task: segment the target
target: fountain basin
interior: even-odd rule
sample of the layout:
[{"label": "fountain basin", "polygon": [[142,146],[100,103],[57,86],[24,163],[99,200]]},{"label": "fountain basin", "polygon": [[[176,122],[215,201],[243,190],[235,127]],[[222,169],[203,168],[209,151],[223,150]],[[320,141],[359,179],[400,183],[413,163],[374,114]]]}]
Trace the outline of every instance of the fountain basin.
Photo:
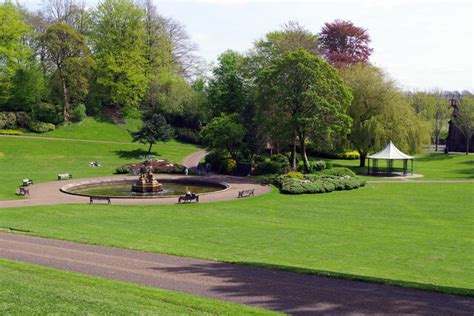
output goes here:
[{"label": "fountain basin", "polygon": [[175,179],[158,179],[163,186],[161,191],[157,192],[151,192],[141,193],[132,191],[132,186],[136,183],[136,179],[112,179],[92,181],[87,181],[70,184],[64,186],[59,190],[64,193],[69,194],[88,197],[93,196],[128,199],[132,198],[137,199],[158,198],[175,197],[185,195],[187,191],[193,192],[199,195],[208,194],[226,190],[230,187],[227,183],[214,181],[205,179],[181,178]]}]

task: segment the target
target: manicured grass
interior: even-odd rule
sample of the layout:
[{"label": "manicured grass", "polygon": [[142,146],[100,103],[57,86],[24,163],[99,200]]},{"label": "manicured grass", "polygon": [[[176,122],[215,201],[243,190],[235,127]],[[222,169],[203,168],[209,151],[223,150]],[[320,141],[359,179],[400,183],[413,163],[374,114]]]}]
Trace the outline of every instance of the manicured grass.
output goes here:
[{"label": "manicured grass", "polygon": [[299,196],[281,195],[277,191],[258,197],[226,202],[188,205],[134,206],[99,206],[77,205],[0,209],[0,225],[29,230],[32,234],[52,238],[217,260],[251,264],[281,266],[290,269],[302,268],[321,273],[328,272],[357,276],[361,278],[390,279],[395,283],[416,282],[428,289],[429,285],[469,289],[453,291],[474,294],[474,183],[450,184],[404,183],[400,184],[370,184],[358,190]]},{"label": "manicured grass", "polygon": [[[474,154],[466,155],[457,153],[455,154],[431,153],[416,156],[414,163],[414,173],[425,175],[421,180],[444,179],[474,179]],[[345,166],[351,168],[358,174],[367,172],[367,168],[359,168],[359,160],[331,160],[335,166]],[[402,162],[397,161],[393,167],[402,167]],[[366,177],[366,179],[377,179],[377,177]],[[384,167],[386,162],[381,162],[380,166]],[[313,158],[313,160],[318,160],[317,158]]]},{"label": "manicured grass", "polygon": [[123,142],[131,142],[132,140],[128,130],[136,131],[141,125],[141,121],[137,119],[129,119],[122,125],[116,125],[112,123],[99,120],[88,116],[83,122],[67,124],[69,125],[58,126],[56,130],[41,134],[30,133],[29,135],[50,137],[79,139],[98,140],[103,140]]},{"label": "manicured grass", "polygon": [[66,272],[5,260],[0,260],[0,314],[15,315],[70,314],[123,315],[141,315],[148,314],[171,315],[214,315],[218,314],[235,315],[269,315],[273,313],[262,310],[185,294],[115,281],[81,275],[76,273]]},{"label": "manicured grass", "polygon": [[[147,146],[139,144],[124,144],[89,142],[69,140],[29,139],[12,137],[0,137],[0,199],[14,199],[16,189],[24,178],[30,178],[36,182],[53,181],[58,173],[71,173],[75,178],[112,175],[116,167],[128,162],[139,161],[141,155],[146,154]],[[195,146],[172,141],[164,144],[160,143],[156,145],[153,150],[160,157],[174,162],[178,162],[187,155],[199,149]],[[92,161],[102,162],[102,167],[94,168],[87,166]]]}]

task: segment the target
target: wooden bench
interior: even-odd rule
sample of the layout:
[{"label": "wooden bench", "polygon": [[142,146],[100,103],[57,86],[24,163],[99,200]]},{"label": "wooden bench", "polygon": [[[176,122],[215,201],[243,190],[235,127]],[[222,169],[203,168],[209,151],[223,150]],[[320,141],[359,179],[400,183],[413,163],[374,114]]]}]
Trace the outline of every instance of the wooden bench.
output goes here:
[{"label": "wooden bench", "polygon": [[110,197],[98,196],[90,196],[90,204],[93,204],[94,199],[96,201],[107,201],[110,206],[111,202],[111,198]]},{"label": "wooden bench", "polygon": [[20,186],[18,191],[17,192],[18,195],[24,196],[28,196],[30,195],[29,188],[21,186]]},{"label": "wooden bench", "polygon": [[22,186],[26,187],[25,186],[33,185],[33,180],[29,179],[23,179],[22,182]]},{"label": "wooden bench", "polygon": [[190,203],[194,201],[197,203],[199,202],[199,195],[186,195],[184,196],[180,196],[178,199],[178,203]]},{"label": "wooden bench", "polygon": [[62,173],[64,174],[59,174],[58,173],[57,178],[58,182],[60,180],[67,180],[72,179],[72,174],[66,173]]},{"label": "wooden bench", "polygon": [[254,196],[254,189],[250,189],[252,190],[245,190],[239,191],[238,196],[238,198],[242,198],[250,196]]}]

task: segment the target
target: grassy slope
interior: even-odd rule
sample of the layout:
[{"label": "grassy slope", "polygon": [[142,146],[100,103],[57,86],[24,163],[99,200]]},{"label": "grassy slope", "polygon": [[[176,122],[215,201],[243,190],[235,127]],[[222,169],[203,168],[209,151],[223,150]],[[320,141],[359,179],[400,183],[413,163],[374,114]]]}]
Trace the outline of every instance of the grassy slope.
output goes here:
[{"label": "grassy slope", "polygon": [[[36,182],[53,181],[58,173],[71,173],[76,178],[97,176],[112,175],[116,167],[125,163],[140,160],[139,156],[145,154],[148,146],[137,144],[123,144],[88,142],[69,140],[29,139],[18,138],[0,137],[0,199],[15,199],[15,190],[20,185],[23,178],[30,178]],[[172,141],[165,144],[156,144],[153,150],[163,158],[178,162],[187,155],[197,150],[195,146]],[[87,165],[91,161],[97,161],[102,163],[103,167],[97,168],[92,168]]]},{"label": "grassy slope", "polygon": [[0,209],[0,223],[4,226],[30,230],[36,235],[113,246],[235,262],[277,265],[343,273],[427,284],[474,289],[474,209],[474,184],[371,184],[359,190],[316,195],[287,196],[274,192],[264,196],[242,200],[211,204],[146,206],[96,206],[78,205],[37,207],[18,209]]},{"label": "grassy slope", "polygon": [[203,315],[230,314],[263,315],[272,313],[261,310],[175,292],[128,284],[121,282],[86,276],[69,272],[64,272],[32,265],[3,260],[0,261],[0,314],[14,314],[18,315],[41,314],[89,314],[138,315],[149,314],[172,315]]},{"label": "grassy slope", "polygon": [[[415,157],[414,166],[414,171],[415,173],[424,175],[423,180],[442,179],[474,179],[474,155],[454,154],[430,153],[432,154],[419,155]],[[366,173],[368,168],[359,168],[359,160],[332,160],[333,164],[343,166],[349,167],[358,173]],[[399,162],[396,162],[395,167],[401,167],[403,163]],[[385,166],[385,162],[381,162],[381,166]],[[372,179],[375,177],[365,177],[368,179]]]},{"label": "grassy slope", "polygon": [[78,123],[74,123],[59,127],[56,130],[42,134],[30,133],[30,135],[39,136],[63,138],[99,140],[103,140],[125,142],[131,142],[131,137],[127,130],[137,130],[141,124],[141,121],[136,119],[128,119],[125,124],[120,126],[107,122],[100,121],[94,118],[88,117],[83,121]]}]

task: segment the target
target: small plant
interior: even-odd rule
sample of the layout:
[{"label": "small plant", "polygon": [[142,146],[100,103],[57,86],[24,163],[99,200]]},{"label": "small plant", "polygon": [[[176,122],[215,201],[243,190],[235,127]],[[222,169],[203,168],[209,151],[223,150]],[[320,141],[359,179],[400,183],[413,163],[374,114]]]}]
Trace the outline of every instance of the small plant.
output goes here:
[{"label": "small plant", "polygon": [[55,130],[55,125],[51,123],[40,122],[38,121],[34,121],[30,123],[29,128],[32,132],[39,133],[43,133]]},{"label": "small plant", "polygon": [[258,164],[257,165],[255,171],[257,175],[278,174],[279,174],[283,173],[284,169],[284,168],[281,163],[280,163],[273,161],[265,161]]}]

